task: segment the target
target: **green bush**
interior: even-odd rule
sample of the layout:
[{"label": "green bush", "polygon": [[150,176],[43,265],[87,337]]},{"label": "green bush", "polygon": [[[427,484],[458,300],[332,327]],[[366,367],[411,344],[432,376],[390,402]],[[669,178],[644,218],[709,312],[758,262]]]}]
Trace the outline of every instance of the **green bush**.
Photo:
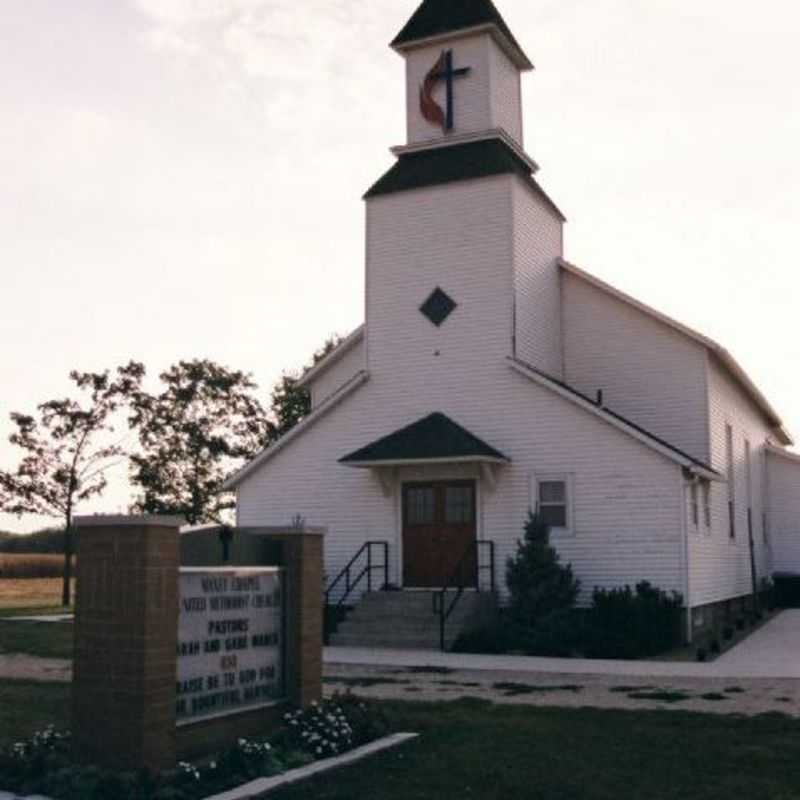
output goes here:
[{"label": "green bush", "polygon": [[595,589],[593,596],[593,604],[587,616],[587,632],[584,648],[585,655],[594,658],[614,658],[631,659],[657,655],[680,645],[682,641],[681,621],[682,597],[678,592],[668,593],[645,581],[637,584],[635,592],[629,587],[609,590]]},{"label": "green bush", "polygon": [[537,514],[530,513],[525,528],[523,541],[518,542],[516,555],[507,561],[506,578],[510,596],[509,615],[512,622],[526,629],[532,630],[553,614],[567,610],[573,607],[579,593],[580,583],[574,576],[570,565],[562,566],[558,554],[549,542],[550,528]]},{"label": "green bush", "polygon": [[452,652],[476,654],[503,654],[516,649],[513,634],[508,623],[504,624],[501,616],[499,614],[496,619],[479,627],[469,629],[461,634],[456,640],[451,648]]}]

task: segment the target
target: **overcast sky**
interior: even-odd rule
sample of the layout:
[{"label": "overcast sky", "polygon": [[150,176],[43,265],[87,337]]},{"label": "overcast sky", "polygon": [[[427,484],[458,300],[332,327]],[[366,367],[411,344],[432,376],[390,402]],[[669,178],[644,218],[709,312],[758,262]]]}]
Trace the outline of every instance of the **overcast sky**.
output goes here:
[{"label": "overcast sky", "polygon": [[[154,373],[180,358],[207,357],[253,372],[265,395],[282,370],[299,367],[331,332],[347,333],[363,320],[364,218],[361,193],[393,163],[388,148],[405,140],[403,60],[386,46],[417,6],[410,0],[1,0],[0,22],[0,466],[14,465],[7,415],[66,392],[68,369],[98,370],[137,358]],[[798,223],[800,219],[800,6],[783,0],[497,0],[506,20],[538,68],[523,84],[526,148],[542,168],[538,178],[567,215],[566,256],[584,268],[721,342],[732,351],[799,436],[800,424]],[[117,478],[110,492],[86,510],[125,510],[129,493]],[[26,530],[42,522],[0,517],[0,528]]]}]

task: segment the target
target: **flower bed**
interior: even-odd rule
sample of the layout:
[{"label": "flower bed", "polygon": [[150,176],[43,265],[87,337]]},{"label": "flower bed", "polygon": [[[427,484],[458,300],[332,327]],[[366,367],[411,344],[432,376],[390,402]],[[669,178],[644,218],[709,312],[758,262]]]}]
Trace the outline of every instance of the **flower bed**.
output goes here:
[{"label": "flower bed", "polygon": [[306,710],[286,713],[284,727],[267,739],[239,739],[236,745],[201,762],[180,762],[175,769],[156,776],[145,773],[117,773],[90,766],[75,765],[71,760],[69,733],[57,731],[51,727],[34,735],[30,740],[16,743],[0,753],[0,789],[25,795],[40,794],[59,800],[199,800],[259,778],[273,776],[316,761],[345,753],[385,735],[388,726],[382,714],[373,706],[349,694],[337,696]]}]

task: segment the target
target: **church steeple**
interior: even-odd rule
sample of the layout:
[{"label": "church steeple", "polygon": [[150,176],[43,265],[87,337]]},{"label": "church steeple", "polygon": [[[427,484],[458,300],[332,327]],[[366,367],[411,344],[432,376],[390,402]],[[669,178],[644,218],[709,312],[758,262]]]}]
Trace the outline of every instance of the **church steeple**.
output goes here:
[{"label": "church steeple", "polygon": [[410,147],[423,146],[457,138],[504,134],[522,148],[521,74],[534,67],[491,0],[424,0],[390,45],[406,59],[407,107],[407,142]]},{"label": "church steeple", "polygon": [[489,32],[518,68],[522,70],[533,70],[533,65],[524,52],[500,13],[491,0],[424,0],[400,32],[391,43],[391,47],[400,52],[448,38],[455,34]]}]

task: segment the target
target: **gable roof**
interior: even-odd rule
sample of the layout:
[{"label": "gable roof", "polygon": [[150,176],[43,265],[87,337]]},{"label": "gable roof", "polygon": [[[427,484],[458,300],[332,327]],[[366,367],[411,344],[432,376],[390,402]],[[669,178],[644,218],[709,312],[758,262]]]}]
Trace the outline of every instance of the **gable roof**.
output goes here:
[{"label": "gable roof", "polygon": [[364,324],[362,324],[341,341],[338,345],[304,373],[297,382],[297,386],[301,388],[305,388],[334,365],[345,355],[363,340],[365,328]]},{"label": "gable roof", "polygon": [[318,407],[275,443],[269,446],[223,483],[221,491],[232,491],[240,484],[253,472],[276,455],[315,424],[349,395],[361,387],[369,378],[369,373],[364,370],[355,375],[338,389]]},{"label": "gable roof", "polygon": [[638,425],[604,406],[600,405],[573,387],[551,376],[515,357],[508,357],[509,364],[516,371],[539,385],[549,389],[569,401],[601,419],[681,466],[706,479],[717,481],[724,481],[724,477],[710,466]]},{"label": "gable roof", "polygon": [[794,440],[785,428],[782,419],[733,356],[723,347],[713,340],[641,302],[567,261],[560,259],[559,264],[562,270],[577,277],[701,345],[716,357],[725,369],[744,390],[768,421],[783,444],[792,445]]},{"label": "gable roof", "polygon": [[424,0],[391,43],[391,47],[397,50],[401,50],[411,45],[457,32],[475,29],[484,29],[493,30],[499,38],[504,39],[510,56],[522,69],[532,69],[532,65],[492,0]]},{"label": "gable roof", "polygon": [[476,461],[503,463],[511,461],[506,456],[440,412],[436,412],[339,459],[339,463],[360,467],[437,462]]},{"label": "gable roof", "polygon": [[566,219],[560,210],[533,178],[531,166],[500,138],[493,137],[444,147],[402,153],[393,167],[388,170],[364,195],[365,199],[398,192],[472,179],[508,174],[516,174],[535,192],[539,195],[562,221]]}]

